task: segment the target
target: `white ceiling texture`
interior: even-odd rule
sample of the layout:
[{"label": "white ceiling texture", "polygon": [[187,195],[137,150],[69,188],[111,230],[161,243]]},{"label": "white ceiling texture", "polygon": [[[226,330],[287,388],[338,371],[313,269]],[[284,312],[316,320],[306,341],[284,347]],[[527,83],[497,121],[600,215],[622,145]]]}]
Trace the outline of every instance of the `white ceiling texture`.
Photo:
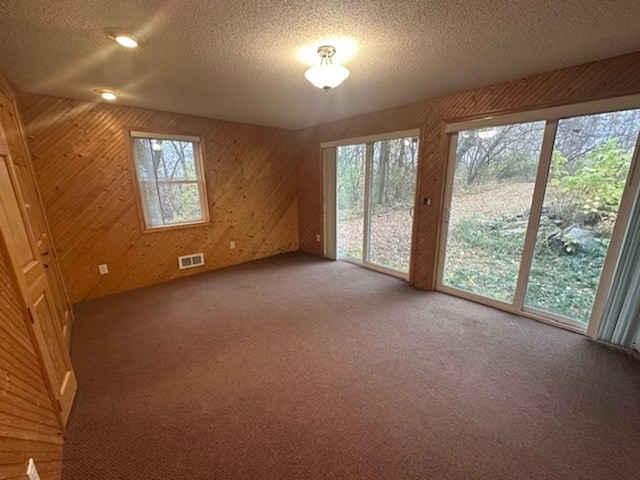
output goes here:
[{"label": "white ceiling texture", "polygon": [[[20,91],[102,102],[94,90],[101,87],[120,91],[119,104],[275,127],[301,128],[549,70],[640,50],[640,0],[342,0],[225,0],[0,0],[0,69]],[[339,87],[327,93],[314,87],[303,78],[305,69],[317,63],[316,47],[329,43],[337,48],[336,60],[349,68],[352,75]],[[115,26],[143,38],[143,44],[136,50],[125,49],[109,39],[104,30]]]}]

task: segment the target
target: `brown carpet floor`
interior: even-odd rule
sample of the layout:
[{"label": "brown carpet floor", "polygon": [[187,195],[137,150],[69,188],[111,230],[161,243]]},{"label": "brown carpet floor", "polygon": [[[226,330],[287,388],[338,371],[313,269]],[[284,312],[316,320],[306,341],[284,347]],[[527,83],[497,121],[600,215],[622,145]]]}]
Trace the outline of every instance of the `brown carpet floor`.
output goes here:
[{"label": "brown carpet floor", "polygon": [[439,293],[422,292],[401,281],[345,263],[296,254],[255,262],[77,305],[73,337],[73,358],[80,389],[69,423],[64,463],[64,479],[606,479],[636,479],[640,477],[640,362],[636,358],[568,332]]}]

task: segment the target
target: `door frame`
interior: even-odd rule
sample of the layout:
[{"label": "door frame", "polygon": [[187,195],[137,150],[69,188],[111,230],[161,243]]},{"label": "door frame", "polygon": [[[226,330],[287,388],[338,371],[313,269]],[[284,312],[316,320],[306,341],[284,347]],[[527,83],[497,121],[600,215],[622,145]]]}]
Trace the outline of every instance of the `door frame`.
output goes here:
[{"label": "door frame", "polygon": [[[379,272],[409,281],[411,276],[411,270],[416,223],[416,217],[415,212],[412,218],[412,225],[409,266],[407,273],[379,265],[368,261],[371,231],[370,186],[372,172],[373,146],[374,142],[411,137],[418,138],[418,149],[416,153],[417,160],[415,177],[413,211],[416,212],[418,194],[419,162],[422,145],[421,129],[417,128],[372,135],[354,137],[320,143],[322,163],[322,171],[324,190],[323,212],[324,228],[324,256],[334,260],[341,260]],[[365,145],[365,167],[364,204],[363,220],[364,224],[363,233],[363,260],[348,257],[338,259],[337,238],[338,229],[337,220],[337,180],[338,176],[337,161],[337,148],[351,145]]]},{"label": "door frame", "polygon": [[[551,159],[559,120],[565,118],[634,109],[640,109],[640,94],[495,116],[456,121],[445,124],[444,132],[447,137],[445,158],[446,168],[436,263],[436,290],[559,327],[595,338],[602,318],[606,300],[627,226],[629,214],[640,183],[640,133],[637,139],[625,188],[618,211],[618,215],[604,263],[589,322],[585,325],[572,319],[548,312],[544,312],[525,306],[524,302],[542,206],[546,189]],[[534,190],[513,303],[507,303],[444,285],[443,280],[455,167],[458,132],[486,127],[492,127],[545,120],[545,126]]]}]

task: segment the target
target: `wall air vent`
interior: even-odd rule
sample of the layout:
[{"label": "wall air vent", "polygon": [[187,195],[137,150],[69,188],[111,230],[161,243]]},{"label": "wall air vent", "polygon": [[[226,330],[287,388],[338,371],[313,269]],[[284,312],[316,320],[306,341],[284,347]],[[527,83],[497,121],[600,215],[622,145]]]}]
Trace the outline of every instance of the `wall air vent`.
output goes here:
[{"label": "wall air vent", "polygon": [[197,254],[187,255],[178,257],[178,261],[179,269],[183,269],[196,267],[204,265],[204,253],[199,253]]}]

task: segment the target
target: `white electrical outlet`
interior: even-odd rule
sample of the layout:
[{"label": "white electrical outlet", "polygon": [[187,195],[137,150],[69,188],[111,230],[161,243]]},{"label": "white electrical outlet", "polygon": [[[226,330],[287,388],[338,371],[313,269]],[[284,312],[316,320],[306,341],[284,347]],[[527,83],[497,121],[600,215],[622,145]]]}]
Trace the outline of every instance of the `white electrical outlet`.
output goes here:
[{"label": "white electrical outlet", "polygon": [[316,242],[320,242],[320,234],[318,234],[320,233],[316,234]]},{"label": "white electrical outlet", "polygon": [[229,248],[233,250],[234,249],[236,248],[236,244],[235,241],[230,241],[229,246]]},{"label": "white electrical outlet", "polygon": [[107,264],[100,264],[98,267],[100,275],[106,275],[110,272],[109,271]]},{"label": "white electrical outlet", "polygon": [[35,465],[34,460],[30,458],[28,463],[27,472],[27,476],[29,480],[40,480],[40,478]]}]

